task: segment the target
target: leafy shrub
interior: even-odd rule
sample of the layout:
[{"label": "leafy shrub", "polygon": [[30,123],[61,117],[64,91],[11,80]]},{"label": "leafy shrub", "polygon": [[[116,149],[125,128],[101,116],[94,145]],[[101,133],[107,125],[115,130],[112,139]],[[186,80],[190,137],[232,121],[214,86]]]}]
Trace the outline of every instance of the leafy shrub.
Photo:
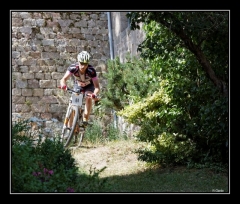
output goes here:
[{"label": "leafy shrub", "polygon": [[93,121],[92,125],[91,125],[87,127],[85,132],[84,139],[85,142],[96,143],[100,143],[104,144],[106,142],[115,140],[120,139],[127,139],[127,138],[126,134],[122,134],[117,128],[115,128],[113,123],[108,123],[105,129],[106,131],[104,135],[102,131],[103,129],[98,120],[94,120],[96,121]]},{"label": "leafy shrub", "polygon": [[29,120],[24,120],[16,122],[12,126],[12,137],[11,174],[11,189],[12,193],[33,192],[59,192],[63,193],[80,192],[88,192],[100,191],[106,180],[100,180],[98,177],[99,172],[104,170],[95,171],[91,171],[89,176],[80,172],[69,149],[65,149],[59,137],[53,138],[46,138],[44,141],[40,134],[37,143],[35,137],[32,136],[29,124]]},{"label": "leafy shrub", "polygon": [[186,165],[191,159],[193,154],[197,153],[196,152],[194,143],[193,143],[189,140],[184,139],[180,140],[175,136],[165,132],[160,135],[151,141],[151,145],[146,146],[144,149],[139,150],[135,151],[139,153],[139,154],[138,158],[141,160],[146,161],[150,163],[157,163],[162,165],[160,166],[177,165]]}]

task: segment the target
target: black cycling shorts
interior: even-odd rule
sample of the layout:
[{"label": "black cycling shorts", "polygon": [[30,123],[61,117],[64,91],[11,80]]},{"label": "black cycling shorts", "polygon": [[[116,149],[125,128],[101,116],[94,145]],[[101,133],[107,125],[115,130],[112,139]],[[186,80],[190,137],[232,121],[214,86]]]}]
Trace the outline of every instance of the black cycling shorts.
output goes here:
[{"label": "black cycling shorts", "polygon": [[94,86],[93,84],[90,84],[84,87],[79,86],[75,84],[74,86],[74,90],[78,89],[82,89],[86,92],[85,93],[89,91],[94,92],[95,87]]}]

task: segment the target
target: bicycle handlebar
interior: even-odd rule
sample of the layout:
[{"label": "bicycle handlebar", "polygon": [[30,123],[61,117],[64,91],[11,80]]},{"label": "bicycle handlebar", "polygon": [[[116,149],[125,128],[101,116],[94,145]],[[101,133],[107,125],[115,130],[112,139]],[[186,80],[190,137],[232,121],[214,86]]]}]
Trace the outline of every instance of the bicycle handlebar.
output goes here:
[{"label": "bicycle handlebar", "polygon": [[[81,93],[85,93],[84,89],[82,87],[81,89],[76,91],[72,89],[71,89],[68,87],[66,87],[66,89],[68,92]],[[87,96],[91,96],[92,97],[92,94],[87,94]],[[97,97],[99,96],[94,95],[96,96],[92,98],[99,98]],[[57,88],[61,89],[63,88],[59,87]]]},{"label": "bicycle handlebar", "polygon": [[[82,89],[76,91],[76,90],[71,89],[68,87],[67,86],[65,90],[69,91],[68,92],[81,93],[81,92],[83,93],[86,92]],[[61,89],[63,88],[59,87],[57,88]]]}]

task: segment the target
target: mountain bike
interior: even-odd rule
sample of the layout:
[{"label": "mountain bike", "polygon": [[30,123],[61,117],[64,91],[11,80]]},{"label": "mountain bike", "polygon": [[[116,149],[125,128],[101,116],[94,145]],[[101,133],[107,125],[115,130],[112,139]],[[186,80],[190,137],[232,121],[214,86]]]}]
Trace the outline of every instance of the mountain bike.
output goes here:
[{"label": "mountain bike", "polygon": [[[75,144],[77,143],[77,138],[80,133],[78,144],[77,147],[80,147],[81,143],[82,143],[85,131],[86,125],[83,124],[83,116],[84,108],[83,104],[85,96],[85,91],[82,89],[78,89],[74,90],[67,87],[66,89],[71,95],[69,100],[69,104],[67,108],[66,114],[64,120],[64,122],[61,133],[61,139],[64,144],[64,147],[69,147],[72,142]],[[75,139],[76,140],[72,141],[73,137],[74,134],[75,135]],[[92,95],[90,94],[86,94],[90,96]]]}]

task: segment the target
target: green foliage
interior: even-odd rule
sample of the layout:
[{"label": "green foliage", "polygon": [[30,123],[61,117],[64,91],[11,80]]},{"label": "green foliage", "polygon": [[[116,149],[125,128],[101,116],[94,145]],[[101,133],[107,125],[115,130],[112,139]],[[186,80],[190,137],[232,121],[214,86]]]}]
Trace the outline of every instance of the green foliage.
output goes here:
[{"label": "green foliage", "polygon": [[128,106],[126,106],[123,110],[119,111],[118,110],[118,115],[125,117],[126,117],[128,122],[133,123],[140,125],[144,118],[151,120],[155,120],[158,116],[160,117],[166,113],[166,107],[169,102],[170,102],[170,99],[166,93],[163,92],[165,91],[161,88],[164,83],[166,83],[165,81],[161,81],[159,84],[160,89],[147,98],[132,105]]},{"label": "green foliage", "polygon": [[113,123],[109,123],[111,124],[108,124],[106,129],[107,135],[107,140],[109,141],[124,140],[128,139],[127,135],[126,133],[122,133],[118,130],[120,129],[115,128]]},{"label": "green foliage", "polygon": [[100,121],[96,120],[95,120],[92,125],[87,127],[85,133],[84,137],[84,141],[87,142],[94,144],[103,144],[107,142],[116,140],[127,139],[127,136],[124,134],[120,133],[120,132],[116,127],[115,128],[113,123],[111,123],[107,124],[105,128],[104,126],[105,133],[103,133],[103,129],[101,125],[100,126]]},{"label": "green foliage", "polygon": [[[222,96],[214,86],[207,79],[203,72],[199,70],[195,73],[193,69],[189,69],[187,64],[182,62],[182,60],[177,60],[180,62],[176,69],[168,68],[169,70],[161,69],[161,77],[159,77],[158,85],[159,89],[153,93],[149,93],[147,97],[131,105],[126,105],[124,109],[118,111],[118,115],[122,116],[129,122],[141,126],[141,131],[136,136],[139,140],[149,142],[156,147],[156,152],[151,154],[154,162],[157,160],[163,162],[162,155],[166,156],[166,152],[158,149],[159,146],[153,142],[157,138],[166,132],[169,138],[173,137],[171,141],[175,141],[174,135],[183,135],[185,145],[192,149],[192,146],[187,141],[191,141],[191,144],[199,151],[191,151],[193,154],[181,154],[182,159],[178,161],[176,157],[169,157],[167,163],[170,163],[170,158],[172,163],[176,163],[185,162],[185,166],[188,162],[197,163],[205,163],[210,161],[216,163],[228,163],[228,146],[225,145],[228,143],[228,102],[227,98]],[[145,151],[147,156],[143,156],[143,151],[141,151],[141,157],[149,161],[151,160],[146,158],[149,156],[149,151]],[[160,65],[157,59],[151,63],[156,62],[155,68]],[[191,61],[191,55],[189,55],[189,61]],[[171,152],[175,155],[177,152]],[[153,68],[153,73],[156,71]],[[184,69],[189,71],[183,71]],[[166,78],[163,80],[160,78]]]},{"label": "green foliage", "polygon": [[[228,86],[228,55],[227,32],[228,18],[225,12],[204,12],[200,14],[196,12],[132,12],[129,14],[133,28],[137,28],[137,23],[144,22],[144,29],[146,33],[146,38],[138,49],[144,59],[138,59],[146,64],[146,69],[138,69],[136,64],[136,72],[142,73],[141,80],[137,80],[133,75],[128,74],[128,79],[127,84],[133,81],[140,86],[140,84],[146,84],[145,94],[141,94],[140,90],[131,91],[133,86],[125,85],[129,94],[124,96],[128,99],[135,99],[122,104],[123,108],[118,110],[117,114],[125,118],[129,123],[133,123],[140,126],[140,131],[136,133],[136,138],[142,141],[148,142],[152,148],[152,152],[148,149],[140,150],[140,158],[149,161],[170,164],[182,164],[187,165],[212,166],[208,164],[213,164],[217,166],[227,165],[229,156],[228,145],[229,130],[228,111],[228,98],[218,86],[212,82],[214,74],[218,77],[218,81]],[[129,63],[121,64],[124,69],[124,73],[129,73],[132,68]],[[207,61],[211,62],[211,71],[206,72],[206,66],[203,66],[202,61]],[[201,49],[201,59],[198,57]],[[126,81],[123,74],[122,81]],[[219,38],[216,33],[221,33]],[[208,22],[209,18],[213,22]],[[127,62],[132,61],[128,58]],[[184,31],[180,30],[184,27]]]},{"label": "green foliage", "polygon": [[[150,64],[146,61],[139,59],[135,57],[131,58],[128,52],[126,59],[126,63],[121,63],[119,58],[117,57],[113,60],[108,60],[108,72],[102,76],[108,80],[106,90],[102,90],[102,97],[101,101],[102,109],[112,108],[115,110],[121,110],[125,105],[133,102],[145,97],[149,91],[156,89],[155,79],[152,75],[148,75],[148,71],[151,70]],[[151,86],[148,86],[150,82]]]},{"label": "green foliage", "polygon": [[176,50],[186,48],[194,55],[201,67],[219,90],[227,96],[228,89],[229,49],[229,11],[205,12],[170,12],[128,12],[127,17],[131,20],[131,29],[139,29],[138,23],[143,22],[144,24],[144,28],[146,32],[146,39],[139,45],[138,50],[143,58],[155,59],[159,57],[164,60],[167,60],[177,54],[181,56],[182,52],[176,52]]},{"label": "green foliage", "polygon": [[101,125],[95,120],[94,120],[92,125],[91,126],[87,126],[86,130],[85,131],[84,137],[84,141],[87,141],[91,143],[103,143],[104,141],[104,137],[103,139]]},{"label": "green foliage", "polygon": [[[171,135],[165,132],[164,132],[160,135],[156,135],[151,141],[151,145],[150,145],[144,148],[146,149],[140,149],[136,151],[139,153],[139,159],[147,162],[161,164],[162,166],[169,165],[181,165],[185,164],[190,161],[193,154],[196,154],[196,149],[194,144],[190,139],[186,140],[178,140],[176,136],[177,135]],[[144,134],[144,130],[142,130],[139,135],[145,136]],[[146,125],[145,128],[148,127],[146,126],[151,127],[151,125]]]},{"label": "green foliage", "polygon": [[12,125],[12,139],[11,172],[11,189],[12,193],[34,192],[32,193],[42,192],[60,193],[67,192],[86,192],[101,191],[102,187],[104,186],[105,180],[99,181],[98,174],[105,169],[90,171],[90,175],[80,173],[74,159],[71,154],[70,150],[64,148],[62,143],[58,137],[52,139],[48,138],[44,140],[40,136],[36,142],[36,138],[32,137],[31,130],[29,127],[29,120],[21,120]]},{"label": "green foliage", "polygon": [[124,68],[120,62],[119,58],[117,58],[113,61],[108,61],[108,72],[102,76],[108,80],[108,81],[106,89],[102,91],[102,95],[101,104],[103,104],[106,108],[111,107],[112,107],[117,110],[122,109],[124,105],[123,104],[127,102],[127,98],[126,96],[128,93],[125,88],[125,84],[123,80],[123,72]]}]

